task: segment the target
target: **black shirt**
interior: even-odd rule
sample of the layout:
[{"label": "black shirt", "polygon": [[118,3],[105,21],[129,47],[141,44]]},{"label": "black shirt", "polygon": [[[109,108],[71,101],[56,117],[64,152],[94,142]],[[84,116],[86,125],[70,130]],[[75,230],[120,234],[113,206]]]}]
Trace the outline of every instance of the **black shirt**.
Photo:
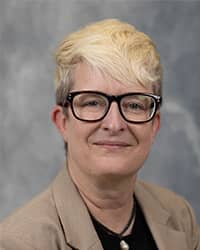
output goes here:
[{"label": "black shirt", "polygon": [[158,250],[158,249],[146,222],[144,216],[140,207],[136,199],[135,198],[136,214],[134,225],[131,234],[123,237],[121,239],[115,234],[111,234],[106,231],[96,219],[92,217],[92,220],[97,233],[103,246],[104,250],[121,250],[120,245],[120,241],[123,240],[129,245],[129,250]]}]

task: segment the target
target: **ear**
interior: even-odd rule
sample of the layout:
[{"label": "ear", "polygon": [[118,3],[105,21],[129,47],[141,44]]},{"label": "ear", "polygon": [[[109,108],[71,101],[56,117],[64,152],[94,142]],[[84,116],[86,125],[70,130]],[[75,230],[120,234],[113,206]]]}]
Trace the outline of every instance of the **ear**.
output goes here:
[{"label": "ear", "polygon": [[160,121],[161,123],[160,119],[161,121],[160,112],[157,112],[154,118],[152,126],[153,126],[152,131],[152,142],[153,142],[160,128]]},{"label": "ear", "polygon": [[51,118],[54,123],[56,126],[58,130],[66,142],[67,142],[67,118],[65,114],[63,112],[63,108],[61,106],[57,105],[53,108],[51,115]]}]

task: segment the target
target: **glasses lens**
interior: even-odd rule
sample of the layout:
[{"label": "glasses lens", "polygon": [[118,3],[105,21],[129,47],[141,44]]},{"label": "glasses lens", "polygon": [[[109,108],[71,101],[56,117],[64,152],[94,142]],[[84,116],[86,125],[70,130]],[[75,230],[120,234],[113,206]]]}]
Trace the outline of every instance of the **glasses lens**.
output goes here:
[{"label": "glasses lens", "polygon": [[152,118],[152,117],[154,114],[156,106],[156,103],[153,97],[140,94],[135,95],[134,93],[134,95],[124,96],[126,97],[122,98],[121,103],[120,102],[122,112],[125,118],[130,121],[137,122],[143,122],[147,121]]},{"label": "glasses lens", "polygon": [[76,95],[73,100],[73,107],[75,115],[80,119],[85,120],[91,121],[101,119],[104,115],[106,112],[108,107],[108,103],[107,99],[103,96],[99,94],[91,93],[81,93],[77,95]]}]

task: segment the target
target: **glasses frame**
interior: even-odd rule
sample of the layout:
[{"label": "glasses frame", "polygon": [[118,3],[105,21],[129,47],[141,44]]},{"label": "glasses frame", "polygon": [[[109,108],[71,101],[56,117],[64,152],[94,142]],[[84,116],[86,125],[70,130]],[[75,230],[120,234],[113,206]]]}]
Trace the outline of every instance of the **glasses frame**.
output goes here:
[{"label": "glasses frame", "polygon": [[[91,91],[87,90],[89,91],[74,91],[69,93],[66,97],[63,103],[57,104],[63,107],[67,107],[69,103],[73,114],[75,118],[81,121],[90,122],[97,122],[103,120],[108,113],[110,109],[112,102],[116,102],[118,106],[119,111],[124,120],[130,123],[138,124],[145,123],[150,121],[154,118],[157,111],[160,107],[162,103],[162,97],[157,95],[153,94],[138,92],[131,92],[120,95],[109,95],[105,93],[98,91]],[[77,116],[74,110],[73,103],[74,98],[78,95],[81,94],[85,94],[83,93],[90,94],[96,94],[100,95],[104,97],[108,100],[108,106],[107,110],[103,116],[101,118],[92,120],[83,119]],[[121,108],[120,103],[123,97],[129,96],[133,95],[140,95],[147,96],[153,98],[153,99],[155,103],[155,107],[149,119],[145,121],[132,121],[128,119],[125,117]]]}]

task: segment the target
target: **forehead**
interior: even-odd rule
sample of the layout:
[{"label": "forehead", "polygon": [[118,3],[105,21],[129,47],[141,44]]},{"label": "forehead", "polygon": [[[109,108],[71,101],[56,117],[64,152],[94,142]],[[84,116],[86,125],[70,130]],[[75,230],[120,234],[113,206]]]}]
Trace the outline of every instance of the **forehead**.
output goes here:
[{"label": "forehead", "polygon": [[96,67],[94,67],[85,62],[83,63],[78,63],[74,71],[73,78],[73,83],[71,91],[72,90],[78,91],[81,90],[93,90],[100,91],[111,94],[118,94],[132,92],[137,92],[152,93],[152,87],[147,88],[136,82],[121,82],[117,80],[114,79],[106,73],[101,71],[101,70]]}]

